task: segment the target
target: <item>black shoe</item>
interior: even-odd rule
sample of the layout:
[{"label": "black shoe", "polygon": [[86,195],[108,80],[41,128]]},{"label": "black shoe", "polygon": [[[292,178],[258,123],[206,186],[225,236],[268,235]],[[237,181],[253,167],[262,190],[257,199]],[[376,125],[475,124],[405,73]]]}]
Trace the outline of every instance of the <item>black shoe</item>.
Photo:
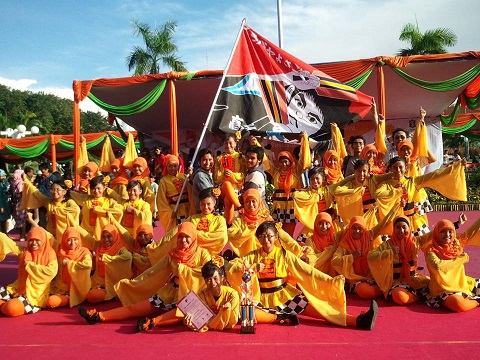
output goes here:
[{"label": "black shoe", "polygon": [[357,316],[356,325],[359,328],[366,330],[373,330],[378,313],[378,306],[376,302],[377,301],[372,300],[368,311]]},{"label": "black shoe", "polygon": [[78,310],[81,317],[82,316],[88,323],[88,324],[92,325],[100,322],[100,319],[99,314],[95,309],[91,310],[88,310],[80,306],[78,306]]},{"label": "black shoe", "polygon": [[276,320],[281,324],[286,325],[295,326],[300,324],[299,319],[296,314],[289,314],[283,313],[285,314],[277,314],[277,316]]},{"label": "black shoe", "polygon": [[142,318],[137,321],[137,330],[138,332],[142,332],[144,331],[146,332],[152,330],[154,327],[153,319],[147,318]]}]

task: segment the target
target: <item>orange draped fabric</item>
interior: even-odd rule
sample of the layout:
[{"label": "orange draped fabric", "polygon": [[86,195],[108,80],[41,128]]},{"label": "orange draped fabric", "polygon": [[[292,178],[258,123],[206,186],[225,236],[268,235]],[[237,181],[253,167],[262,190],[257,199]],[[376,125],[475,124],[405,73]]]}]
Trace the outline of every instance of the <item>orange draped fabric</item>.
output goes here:
[{"label": "orange draped fabric", "polygon": [[408,233],[404,238],[398,236],[394,230],[390,239],[389,242],[392,246],[398,247],[399,251],[399,259],[402,264],[401,274],[403,279],[409,284],[411,278],[410,273],[410,266],[409,261],[413,260],[414,256],[416,252],[415,239],[411,232],[409,220],[406,216],[399,216],[393,220],[394,225],[399,222],[403,222],[407,224],[409,228]]},{"label": "orange draped fabric", "polygon": [[[330,150],[326,151],[323,157],[322,164],[323,162],[323,167],[326,171],[325,172],[326,179],[328,184],[334,184],[338,182],[343,179],[343,176],[341,170],[341,160],[338,154],[335,150]],[[328,164],[329,159],[333,156],[337,158],[337,163],[335,167],[330,167]]]}]

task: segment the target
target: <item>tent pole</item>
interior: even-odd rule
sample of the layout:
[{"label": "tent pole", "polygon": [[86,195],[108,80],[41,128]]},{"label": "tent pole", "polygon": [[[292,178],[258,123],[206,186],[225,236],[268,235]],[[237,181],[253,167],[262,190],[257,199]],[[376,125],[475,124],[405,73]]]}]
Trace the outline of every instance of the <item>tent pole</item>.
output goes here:
[{"label": "tent pole", "polygon": [[51,155],[52,166],[52,170],[53,172],[57,171],[57,164],[56,144],[53,133],[50,136]]},{"label": "tent pole", "polygon": [[178,128],[177,117],[176,96],[176,92],[174,80],[170,78],[169,82],[170,102],[170,117],[171,139],[171,153],[176,156],[179,156],[178,143]]},{"label": "tent pole", "polygon": [[[74,101],[73,127],[74,143],[74,169],[77,169],[78,159],[80,155],[80,113],[79,104],[77,98],[77,96],[74,96],[75,100]],[[75,173],[75,184],[79,183],[80,177],[79,175]],[[75,86],[74,89],[75,91]]]},{"label": "tent pole", "polygon": [[[242,21],[240,29],[235,42],[224,72],[215,96],[214,101],[217,99],[221,90],[221,87],[225,79],[227,70],[230,66],[233,56],[241,35],[242,35],[243,30],[246,23],[246,17]],[[192,161],[192,168],[197,156],[199,150],[202,143],[207,129],[215,106],[213,102],[206,120],[200,137],[198,143],[191,161]],[[177,210],[187,182],[190,175],[188,171],[183,185],[177,201],[174,210],[175,213]]]}]

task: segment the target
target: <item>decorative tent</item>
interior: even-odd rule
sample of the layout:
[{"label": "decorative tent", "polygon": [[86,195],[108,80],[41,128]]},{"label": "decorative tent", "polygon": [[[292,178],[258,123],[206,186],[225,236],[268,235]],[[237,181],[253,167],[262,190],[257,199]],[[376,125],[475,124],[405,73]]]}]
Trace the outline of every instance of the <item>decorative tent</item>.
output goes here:
[{"label": "decorative tent", "polygon": [[[382,56],[370,59],[320,64],[313,65],[333,77],[375,97],[378,105],[379,112],[386,115],[387,121],[398,120],[408,121],[418,117],[418,110],[421,105],[431,119],[441,117],[443,124],[449,126],[450,132],[464,131],[480,118],[477,114],[459,116],[461,103],[472,109],[479,107],[480,75],[480,52],[471,51],[457,54],[422,55],[404,57],[390,57]],[[172,152],[178,153],[177,133],[178,129],[201,130],[208,114],[222,76],[223,70],[170,73],[111,79],[99,79],[73,82],[74,96],[74,142],[79,143],[80,116],[79,102],[88,97],[114,117],[118,117],[138,131],[148,133],[170,132]],[[448,107],[458,99],[456,109],[448,116],[442,115]],[[162,94],[168,85],[168,96]],[[457,118],[462,121],[460,128],[456,123]]]},{"label": "decorative tent", "polygon": [[[0,156],[6,163],[17,163],[25,160],[44,156],[51,160],[55,172],[57,161],[62,161],[72,159],[74,151],[74,134],[65,135],[53,134],[49,135],[33,136],[20,139],[0,138]],[[100,155],[105,138],[109,135],[113,149],[124,149],[126,144],[119,132],[107,131],[107,132],[83,134],[87,142],[86,145],[89,152],[97,156]],[[135,146],[139,147],[138,142]]]}]

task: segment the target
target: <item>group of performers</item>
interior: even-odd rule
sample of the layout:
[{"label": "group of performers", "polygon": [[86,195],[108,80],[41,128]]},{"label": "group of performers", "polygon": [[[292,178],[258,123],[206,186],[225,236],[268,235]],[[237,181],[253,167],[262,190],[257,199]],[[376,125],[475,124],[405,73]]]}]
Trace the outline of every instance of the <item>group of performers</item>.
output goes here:
[{"label": "group of performers", "polygon": [[[134,318],[139,332],[181,322],[194,331],[231,329],[238,323],[240,307],[246,300],[243,274],[250,273],[248,300],[257,323],[299,324],[299,314],[342,326],[372,330],[379,310],[375,298],[382,296],[400,306],[421,302],[433,307],[443,306],[456,312],[470,310],[480,305],[480,280],[465,275],[464,264],[469,261],[463,246],[480,244],[480,218],[458,236],[457,230],[467,219],[462,213],[457,224],[442,219],[430,232],[427,215],[430,208],[424,188],[429,187],[452,199],[466,200],[465,159],[423,175],[419,165],[428,153],[422,139],[424,114],[418,124],[414,143],[406,139],[398,143],[398,154],[385,163],[384,145],[366,145],[353,165],[353,175],[342,175],[342,147],[336,127],[332,126],[333,148],[324,154],[322,166],[312,166],[307,133],[302,133],[298,157],[287,151],[280,151],[275,165],[269,161],[257,138],[251,137],[251,145],[242,155],[236,148],[239,138],[233,133],[226,137],[224,154],[213,159],[213,151],[201,150],[199,158],[200,169],[192,177],[179,173],[179,158],[173,154],[165,156],[165,166],[156,197],[151,188],[147,163],[140,157],[113,159],[109,162],[111,178],[99,173],[106,165],[87,162],[78,171],[82,178],[75,191],[68,181],[59,180],[51,184],[51,196],[45,196],[25,177],[21,209],[46,208],[48,221],[44,229],[33,222],[24,247],[0,233],[0,262],[9,253],[19,256],[18,277],[14,283],[0,288],[0,312],[5,316],[17,316],[36,312],[43,308],[78,307],[80,315],[90,324]],[[216,314],[204,327],[196,328],[191,314],[178,311],[176,304],[191,290]],[[355,316],[346,312],[346,291],[371,301],[368,311]],[[106,311],[99,311],[82,303],[96,304],[118,298],[123,306]],[[166,234],[160,239],[153,238],[152,215],[156,208]],[[274,188],[271,212],[265,199],[266,172],[270,173]],[[424,254],[429,275],[419,274],[417,262],[421,250]],[[301,176],[307,171],[310,185],[302,187]],[[302,224],[299,237],[293,238],[298,222]],[[382,135],[383,119],[378,119],[378,132]]]}]

